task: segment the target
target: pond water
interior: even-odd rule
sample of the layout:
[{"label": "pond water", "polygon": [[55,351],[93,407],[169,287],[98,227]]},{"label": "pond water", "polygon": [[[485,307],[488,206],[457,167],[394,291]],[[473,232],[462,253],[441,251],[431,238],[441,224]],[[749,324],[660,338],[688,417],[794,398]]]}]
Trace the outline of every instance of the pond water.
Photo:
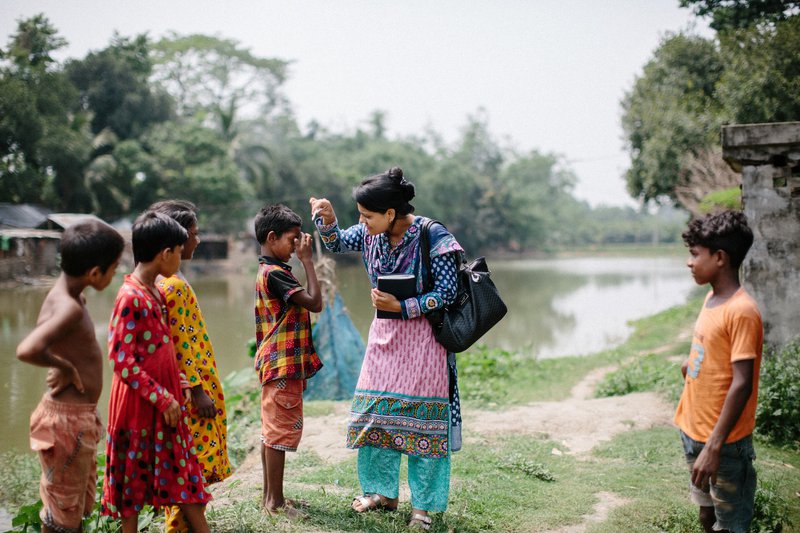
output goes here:
[{"label": "pond water", "polygon": [[[509,315],[481,340],[488,346],[520,351],[533,357],[546,358],[593,353],[622,343],[631,331],[628,321],[650,315],[685,301],[694,286],[683,257],[673,255],[650,257],[606,257],[520,261],[490,261],[493,277],[509,309]],[[45,370],[18,362],[15,357],[15,347],[34,325],[47,287],[0,288],[0,352],[3,362],[0,366],[0,386],[5,408],[0,411],[0,451],[27,451],[28,419],[44,390]],[[224,277],[190,277],[205,315],[221,375],[251,366],[252,361],[246,354],[246,342],[253,337],[253,274],[240,274]],[[370,304],[366,276],[360,263],[337,266],[338,287],[357,329],[365,337],[374,311]],[[104,292],[86,291],[90,312],[95,321],[98,339],[104,351],[108,317],[121,280],[117,279]],[[111,376],[107,370],[103,396],[100,401],[101,413],[106,407]]]}]

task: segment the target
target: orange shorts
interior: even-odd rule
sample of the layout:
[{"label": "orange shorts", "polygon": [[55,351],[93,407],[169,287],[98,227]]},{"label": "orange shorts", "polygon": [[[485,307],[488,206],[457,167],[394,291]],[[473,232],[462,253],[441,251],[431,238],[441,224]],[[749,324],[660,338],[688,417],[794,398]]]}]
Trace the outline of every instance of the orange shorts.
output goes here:
[{"label": "orange shorts", "polygon": [[40,485],[40,494],[43,504],[40,516],[43,523],[52,529],[65,532],[80,531],[82,517],[91,513],[95,500],[97,469],[96,457],[98,444],[103,435],[103,427],[100,421],[95,404],[73,404],[56,401],[46,393],[30,418],[30,447],[38,453],[42,469]]},{"label": "orange shorts", "polygon": [[280,379],[267,382],[262,387],[261,398],[262,442],[265,446],[284,451],[296,451],[301,438],[303,427],[303,398],[304,380],[288,379]]}]

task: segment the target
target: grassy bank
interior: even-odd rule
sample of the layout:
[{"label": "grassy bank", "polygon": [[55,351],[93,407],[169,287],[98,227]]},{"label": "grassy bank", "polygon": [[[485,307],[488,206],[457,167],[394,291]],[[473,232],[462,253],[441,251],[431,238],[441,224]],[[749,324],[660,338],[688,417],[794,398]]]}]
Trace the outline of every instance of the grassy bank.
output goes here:
[{"label": "grassy bank", "polygon": [[[453,455],[450,507],[446,513],[435,515],[431,532],[544,531],[584,522],[589,532],[645,531],[698,532],[695,507],[686,500],[687,474],[676,430],[667,426],[623,432],[584,455],[571,455],[563,444],[545,435],[480,434],[466,425],[464,450]],[[481,410],[499,412],[536,402],[558,402],[568,397],[572,388],[595,368],[616,367],[597,387],[600,394],[654,391],[673,399],[680,387],[679,361],[689,350],[689,332],[701,300],[695,300],[634,323],[634,332],[622,346],[590,356],[543,360],[539,361],[500,350],[477,349],[459,356],[460,383],[465,412]],[[342,462],[328,462],[309,449],[289,456],[286,477],[287,494],[310,502],[308,519],[297,524],[264,515],[258,508],[260,464],[247,480],[230,483],[216,489],[215,499],[226,504],[210,508],[208,515],[214,532],[297,531],[339,532],[344,531],[405,532],[411,506],[405,500],[397,513],[354,514],[349,503],[359,492],[354,453]],[[784,532],[800,528],[800,451],[757,441],[760,525],[782,520]],[[258,430],[258,407],[253,372],[240,372],[226,381],[231,426],[229,435],[231,454],[239,464],[253,448],[252,433]],[[13,468],[15,480],[0,487],[0,496],[10,509],[35,498],[36,469],[25,463]],[[306,417],[324,417],[345,405],[341,402],[307,402]],[[586,521],[590,515],[600,516],[596,521]]]}]

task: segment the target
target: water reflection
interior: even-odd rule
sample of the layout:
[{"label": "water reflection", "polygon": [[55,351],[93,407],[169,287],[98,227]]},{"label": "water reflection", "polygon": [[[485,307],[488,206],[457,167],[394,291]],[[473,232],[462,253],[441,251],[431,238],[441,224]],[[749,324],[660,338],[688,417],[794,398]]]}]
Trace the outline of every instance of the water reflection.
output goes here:
[{"label": "water reflection", "polygon": [[[553,357],[596,352],[622,342],[630,332],[628,321],[655,313],[684,301],[694,285],[679,257],[652,258],[597,258],[507,262],[491,261],[493,276],[509,308],[508,316],[482,340],[490,346],[519,351],[538,357]],[[0,379],[7,407],[0,412],[0,425],[8,429],[0,435],[0,451],[27,449],[28,418],[44,390],[44,370],[20,363],[14,357],[16,345],[34,325],[48,288],[0,289],[0,350],[6,362],[0,366]],[[246,352],[247,341],[253,337],[253,273],[226,277],[190,277],[201,302],[221,375],[252,366]],[[338,284],[344,301],[358,330],[366,336],[374,311],[370,302],[367,278],[361,264],[340,264],[337,268]],[[98,340],[104,352],[108,319],[121,278],[100,294],[90,288],[85,292],[90,313],[95,320]],[[101,412],[106,408],[111,374],[107,368],[103,395],[100,400]]]},{"label": "water reflection", "polygon": [[593,353],[622,343],[632,330],[629,321],[646,316],[684,302],[694,285],[680,257],[651,257],[647,258],[588,258],[500,263],[493,266],[493,276],[509,308],[509,316],[485,336],[486,344],[512,350],[524,349],[533,355],[544,358]]}]

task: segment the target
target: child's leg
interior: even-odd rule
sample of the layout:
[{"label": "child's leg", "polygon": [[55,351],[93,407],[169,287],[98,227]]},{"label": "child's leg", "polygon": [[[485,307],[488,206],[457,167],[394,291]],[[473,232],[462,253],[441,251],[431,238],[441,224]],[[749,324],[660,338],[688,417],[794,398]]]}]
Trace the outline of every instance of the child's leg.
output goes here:
[{"label": "child's leg", "polygon": [[706,533],[713,533],[713,526],[716,520],[715,510],[713,506],[709,507],[705,506],[699,506],[699,520],[703,528]]},{"label": "child's leg", "polygon": [[262,479],[262,507],[266,506],[267,495],[269,491],[269,478],[267,468],[267,459],[266,455],[267,453],[268,447],[262,443],[261,446]]},{"label": "child's leg", "polygon": [[189,523],[192,533],[210,533],[210,529],[206,520],[205,513],[206,504],[194,503],[192,504],[179,504],[180,509],[184,517]]},{"label": "child's leg", "polygon": [[285,451],[272,448],[267,446],[263,446],[264,484],[264,491],[262,505],[268,510],[274,510],[285,506],[285,500],[283,492],[283,483],[285,460]]},{"label": "child's leg", "polygon": [[121,518],[122,529],[122,533],[137,533],[138,529],[138,513],[131,516]]},{"label": "child's leg", "polygon": [[264,492],[262,502],[263,507],[270,515],[277,511],[283,513],[287,517],[291,519],[301,519],[305,517],[306,513],[295,506],[302,506],[302,502],[296,502],[292,503],[284,497],[283,490],[283,484],[285,460],[285,451],[266,446],[262,446],[262,454],[264,473]]}]

